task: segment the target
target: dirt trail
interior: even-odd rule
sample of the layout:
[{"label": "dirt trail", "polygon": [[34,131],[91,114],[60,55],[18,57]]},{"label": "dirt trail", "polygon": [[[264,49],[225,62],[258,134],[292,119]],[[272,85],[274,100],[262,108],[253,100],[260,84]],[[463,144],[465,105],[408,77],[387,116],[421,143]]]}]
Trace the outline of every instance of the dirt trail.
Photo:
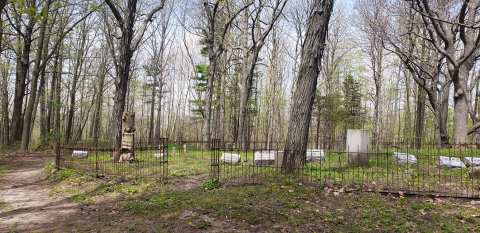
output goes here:
[{"label": "dirt trail", "polygon": [[52,226],[60,222],[78,211],[77,205],[65,199],[56,198],[49,195],[49,188],[42,173],[45,160],[35,156],[31,157],[25,157],[17,159],[12,164],[12,161],[6,163],[11,169],[11,171],[0,176],[0,232],[29,232],[41,230]]}]

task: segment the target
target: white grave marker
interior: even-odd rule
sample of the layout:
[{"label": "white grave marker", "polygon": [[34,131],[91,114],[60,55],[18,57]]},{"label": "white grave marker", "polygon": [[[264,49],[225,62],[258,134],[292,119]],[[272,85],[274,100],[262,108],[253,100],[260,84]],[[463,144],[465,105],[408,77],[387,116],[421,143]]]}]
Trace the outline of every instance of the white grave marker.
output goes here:
[{"label": "white grave marker", "polygon": [[416,164],[417,162],[417,158],[413,155],[406,153],[398,152],[394,152],[394,157],[397,164]]},{"label": "white grave marker", "polygon": [[84,158],[88,156],[88,151],[74,150],[73,149],[72,156],[73,157]]},{"label": "white grave marker", "polygon": [[306,161],[309,162],[323,162],[325,159],[325,154],[323,150],[321,149],[307,149],[306,154]]},{"label": "white grave marker", "polygon": [[239,154],[224,152],[221,157],[220,160],[220,161],[225,163],[236,164],[240,162],[240,156]]},{"label": "white grave marker", "polygon": [[255,165],[262,166],[266,166],[275,164],[276,156],[276,151],[255,151],[254,156],[254,161]]},{"label": "white grave marker", "polygon": [[443,167],[452,168],[463,168],[467,167],[465,165],[459,158],[455,157],[439,156],[439,165]]},{"label": "white grave marker", "polygon": [[347,132],[346,145],[346,149],[348,156],[348,162],[350,165],[359,166],[357,165],[363,166],[368,165],[369,159],[368,153],[368,149],[369,139],[367,130],[362,130],[348,129]]}]

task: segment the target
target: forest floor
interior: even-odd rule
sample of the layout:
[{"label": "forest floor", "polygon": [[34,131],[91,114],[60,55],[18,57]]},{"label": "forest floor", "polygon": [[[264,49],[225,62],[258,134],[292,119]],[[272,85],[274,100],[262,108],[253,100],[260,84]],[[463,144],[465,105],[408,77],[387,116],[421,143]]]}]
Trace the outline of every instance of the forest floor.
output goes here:
[{"label": "forest floor", "polygon": [[207,177],[200,175],[181,176],[173,178],[165,185],[153,180],[140,180],[128,182],[120,180],[104,180],[78,173],[72,170],[63,170],[52,175],[48,160],[37,155],[29,157],[0,158],[0,232],[188,232],[444,232],[480,232],[480,201],[461,199],[415,197],[369,193],[350,193],[339,190],[313,188],[303,184],[278,181],[263,185],[224,187],[216,183],[206,181]]}]

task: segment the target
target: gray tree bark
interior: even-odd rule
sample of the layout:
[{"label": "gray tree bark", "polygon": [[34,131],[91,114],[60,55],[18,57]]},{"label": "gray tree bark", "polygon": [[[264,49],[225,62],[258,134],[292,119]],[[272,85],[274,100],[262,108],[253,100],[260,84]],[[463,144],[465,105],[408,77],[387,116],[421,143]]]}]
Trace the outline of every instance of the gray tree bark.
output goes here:
[{"label": "gray tree bark", "polygon": [[309,15],[307,30],[304,43],[302,49],[302,59],[294,93],[292,99],[292,104],[288,129],[287,138],[282,165],[282,170],[287,173],[294,172],[296,168],[302,168],[305,162],[305,153],[308,141],[309,129],[312,111],[312,107],[315,96],[321,61],[322,57],[331,14],[335,0],[315,0],[312,5],[312,11],[310,17]]},{"label": "gray tree bark", "polygon": [[[17,56],[16,75],[14,97],[12,115],[11,121],[10,140],[10,144],[15,143],[21,139],[23,120],[23,104],[25,95],[26,87],[26,82],[30,65],[30,53],[32,44],[32,40],[33,30],[36,22],[33,16],[29,16],[28,23],[26,27],[24,32],[18,36],[17,43],[18,52],[16,52]],[[20,16],[17,14],[16,19],[17,28],[20,28]]]},{"label": "gray tree bark", "polygon": [[[130,73],[132,58],[142,39],[147,27],[154,15],[164,7],[165,0],[163,0],[157,5],[153,7],[146,15],[139,31],[135,34],[134,27],[137,20],[137,8],[138,0],[130,0],[126,1],[125,8],[122,16],[116,4],[110,0],[105,0],[117,22],[120,32],[117,48],[112,48],[112,50],[118,49],[118,53],[113,51],[115,61],[117,79],[115,83],[116,91],[115,89],[114,103],[112,115],[114,138],[112,143],[113,148],[117,151],[120,151],[122,136],[122,119],[125,109]],[[114,160],[118,161],[118,156]],[[116,53],[119,57],[115,57]],[[116,155],[121,155],[117,152]]]},{"label": "gray tree bark", "polygon": [[23,127],[22,132],[22,138],[20,148],[20,150],[24,151],[28,150],[29,142],[30,144],[31,131],[33,123],[32,121],[36,99],[38,84],[39,75],[41,71],[41,64],[43,56],[43,52],[47,52],[44,47],[44,43],[48,22],[48,15],[50,7],[52,0],[47,0],[46,4],[42,10],[43,16],[41,23],[40,30],[40,34],[38,40],[37,49],[34,68],[32,72],[31,86],[30,95],[25,112]]}]

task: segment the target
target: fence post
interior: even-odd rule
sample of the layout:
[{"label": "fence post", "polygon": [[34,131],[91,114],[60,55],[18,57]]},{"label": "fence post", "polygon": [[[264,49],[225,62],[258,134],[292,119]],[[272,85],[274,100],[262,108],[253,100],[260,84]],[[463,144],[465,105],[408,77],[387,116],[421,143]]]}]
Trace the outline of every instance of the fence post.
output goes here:
[{"label": "fence post", "polygon": [[211,163],[210,178],[218,181],[220,178],[220,140],[218,139],[212,139],[211,143],[210,141],[211,146],[210,149],[211,149],[210,154],[211,152]]}]

